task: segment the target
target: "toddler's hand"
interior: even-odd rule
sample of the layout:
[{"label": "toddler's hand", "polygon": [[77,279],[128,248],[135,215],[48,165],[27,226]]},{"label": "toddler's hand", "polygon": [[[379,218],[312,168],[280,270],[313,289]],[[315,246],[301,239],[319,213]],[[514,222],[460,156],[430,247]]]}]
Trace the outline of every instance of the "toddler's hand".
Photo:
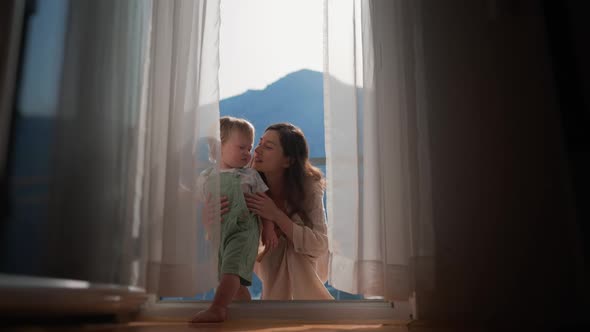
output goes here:
[{"label": "toddler's hand", "polygon": [[272,223],[265,223],[270,224],[269,227],[267,225],[263,228],[262,235],[262,242],[266,248],[265,247],[265,251],[269,250],[270,249],[275,249],[278,245],[278,238],[274,229],[274,224]]}]

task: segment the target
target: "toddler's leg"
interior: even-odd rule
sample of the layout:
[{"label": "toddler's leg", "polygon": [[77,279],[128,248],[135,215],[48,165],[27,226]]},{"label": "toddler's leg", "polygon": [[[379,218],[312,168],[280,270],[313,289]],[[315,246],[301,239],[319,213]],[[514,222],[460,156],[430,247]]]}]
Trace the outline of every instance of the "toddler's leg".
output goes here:
[{"label": "toddler's leg", "polygon": [[240,287],[236,294],[234,298],[234,300],[246,301],[250,301],[251,300],[251,296],[249,291],[246,286],[240,285]]},{"label": "toddler's leg", "polygon": [[238,275],[228,274],[224,274],[217,289],[216,290],[213,302],[209,308],[196,314],[189,322],[194,323],[222,322],[227,318],[227,308],[238,291],[240,287],[240,281]]}]

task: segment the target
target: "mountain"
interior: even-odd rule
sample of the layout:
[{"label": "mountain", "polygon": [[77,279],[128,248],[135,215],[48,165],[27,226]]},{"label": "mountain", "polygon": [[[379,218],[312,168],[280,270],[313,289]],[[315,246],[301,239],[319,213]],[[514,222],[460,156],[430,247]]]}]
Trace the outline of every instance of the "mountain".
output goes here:
[{"label": "mountain", "polygon": [[220,114],[244,118],[252,123],[256,129],[255,144],[269,125],[280,122],[290,122],[303,130],[309,145],[311,157],[325,157],[324,134],[324,122],[323,73],[304,69],[289,74],[269,85],[263,90],[250,90],[240,95],[220,100]]}]

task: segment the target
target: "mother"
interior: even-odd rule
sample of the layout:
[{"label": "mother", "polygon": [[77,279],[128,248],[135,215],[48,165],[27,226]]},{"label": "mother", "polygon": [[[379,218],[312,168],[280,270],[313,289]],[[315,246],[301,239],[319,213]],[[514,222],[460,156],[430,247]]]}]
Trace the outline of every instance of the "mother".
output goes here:
[{"label": "mother", "polygon": [[321,171],[309,163],[309,152],[308,145],[302,131],[295,126],[288,123],[279,123],[268,127],[255,150],[253,166],[263,177],[269,188],[268,193],[259,193],[246,196],[246,202],[250,210],[263,218],[271,221],[275,224],[279,238],[277,246],[267,253],[255,267],[255,272],[262,281],[262,300],[311,300],[334,299],[323,284],[327,281],[329,252],[328,247],[328,240],[323,197],[325,182]]}]

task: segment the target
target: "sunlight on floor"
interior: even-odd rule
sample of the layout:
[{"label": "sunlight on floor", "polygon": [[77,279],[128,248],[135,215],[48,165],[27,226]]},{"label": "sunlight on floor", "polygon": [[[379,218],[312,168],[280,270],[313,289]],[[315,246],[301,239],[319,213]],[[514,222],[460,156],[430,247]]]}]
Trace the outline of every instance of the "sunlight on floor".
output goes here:
[{"label": "sunlight on floor", "polygon": [[264,332],[279,331],[305,331],[321,329],[332,330],[346,330],[369,329],[373,329],[383,327],[379,324],[377,325],[307,325],[288,327],[279,327],[281,328],[276,327],[261,329],[249,330],[252,331]]},{"label": "sunlight on floor", "polygon": [[200,331],[238,331],[261,332],[287,332],[310,331],[401,331],[407,331],[406,326],[388,326],[381,324],[321,324],[289,323],[257,320],[255,321],[230,321],[219,324],[214,323],[202,324],[192,324],[176,322],[165,323],[157,322],[134,322],[127,325],[133,331],[146,331],[154,332],[168,330],[180,331],[196,329]]}]

